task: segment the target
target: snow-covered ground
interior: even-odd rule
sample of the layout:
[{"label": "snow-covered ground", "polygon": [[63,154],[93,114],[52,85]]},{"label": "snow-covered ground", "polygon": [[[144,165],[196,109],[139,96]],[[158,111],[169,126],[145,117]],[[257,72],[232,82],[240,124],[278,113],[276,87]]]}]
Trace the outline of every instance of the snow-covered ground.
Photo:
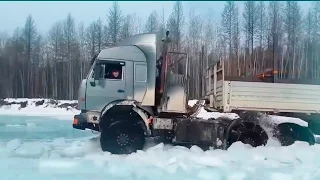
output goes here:
[{"label": "snow-covered ground", "polygon": [[[320,180],[320,145],[309,146],[305,143],[299,142],[287,147],[280,147],[278,142],[270,140],[266,146],[254,148],[240,143],[233,144],[227,151],[215,150],[203,151],[194,145],[191,149],[178,146],[174,147],[161,144],[148,143],[144,150],[130,155],[112,155],[106,152],[100,152],[98,135],[93,134],[89,131],[81,131],[72,129],[72,115],[79,112],[73,108],[67,109],[56,106],[36,106],[32,102],[40,100],[28,100],[28,106],[19,110],[19,105],[3,106],[0,109],[0,165],[1,179],[5,180],[9,179],[20,180],[48,179],[56,180],[71,179],[84,180],[91,179],[95,180],[104,179],[130,180],[134,179],[149,180],[194,180],[198,179],[219,180],[262,180],[266,179],[285,180]],[[219,114],[215,112],[207,113],[203,108],[199,115],[204,117],[215,116],[236,116],[233,114]],[[66,121],[57,121],[65,118]]]},{"label": "snow-covered ground", "polygon": [[[23,108],[20,108],[21,104],[3,105],[0,109],[0,115],[10,115],[37,116],[49,116],[56,117],[60,119],[68,119],[73,120],[73,116],[78,113],[81,112],[73,107],[61,108],[59,106],[66,103],[72,104],[77,102],[78,101],[64,100],[59,100],[58,99],[57,104],[53,104],[50,99],[32,99],[20,98],[16,99],[10,98],[6,98],[8,99],[4,99],[4,101],[12,103],[13,102],[22,102],[27,101],[27,106]],[[40,101],[42,100],[46,101],[42,105],[36,106],[36,102]]]}]

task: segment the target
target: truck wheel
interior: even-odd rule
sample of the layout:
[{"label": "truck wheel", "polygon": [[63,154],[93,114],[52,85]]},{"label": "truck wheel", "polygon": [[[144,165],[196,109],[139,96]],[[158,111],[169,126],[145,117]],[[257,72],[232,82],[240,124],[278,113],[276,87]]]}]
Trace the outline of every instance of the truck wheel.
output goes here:
[{"label": "truck wheel", "polygon": [[248,144],[252,146],[252,147],[256,147],[259,146],[264,145],[263,140],[261,139],[259,134],[258,133],[254,133],[252,132],[250,133],[246,133],[240,136],[239,141],[240,141],[244,144]]},{"label": "truck wheel", "polygon": [[100,142],[101,148],[103,151],[107,151],[113,154],[129,154],[143,149],[145,143],[145,139],[144,132],[140,125],[136,124],[132,122],[124,121],[119,121],[115,123],[114,123],[107,128],[102,129],[101,133]]},{"label": "truck wheel", "polygon": [[268,136],[266,132],[258,125],[255,125],[251,123],[242,123],[232,129],[229,135],[228,143],[228,147],[229,147],[235,142],[239,141],[245,144],[248,144],[254,147],[266,145],[268,140]]},{"label": "truck wheel", "polygon": [[297,124],[291,123],[282,123],[284,124],[279,124],[277,128],[276,127],[276,132],[275,136],[280,142],[282,146],[287,146],[291,145],[296,141],[302,141],[307,142],[311,145],[313,145],[315,143],[315,139],[309,128],[301,126]]}]

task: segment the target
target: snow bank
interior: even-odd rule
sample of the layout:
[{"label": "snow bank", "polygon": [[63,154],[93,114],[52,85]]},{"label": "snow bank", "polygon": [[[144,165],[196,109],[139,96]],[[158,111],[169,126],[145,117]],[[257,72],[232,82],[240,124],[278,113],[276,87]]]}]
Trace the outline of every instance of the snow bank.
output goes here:
[{"label": "snow bank", "polygon": [[[80,112],[80,111],[76,109],[76,105],[77,101],[60,100],[44,99],[34,99],[20,98],[16,99],[10,98],[5,99],[1,100],[0,107],[0,115],[12,115],[35,116],[52,116],[65,119],[70,119],[72,120],[74,115]],[[24,103],[26,103],[24,108],[23,105]]]}]

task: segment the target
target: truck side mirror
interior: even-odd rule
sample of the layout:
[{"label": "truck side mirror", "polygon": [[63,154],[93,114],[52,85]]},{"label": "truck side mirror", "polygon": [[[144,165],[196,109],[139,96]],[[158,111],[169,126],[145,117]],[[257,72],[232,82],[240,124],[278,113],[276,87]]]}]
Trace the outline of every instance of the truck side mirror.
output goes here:
[{"label": "truck side mirror", "polygon": [[95,81],[99,79],[101,74],[102,68],[103,67],[99,64],[96,64],[93,69],[94,75],[94,79],[91,83],[90,81],[91,86],[95,86],[96,85]]},{"label": "truck side mirror", "polygon": [[98,80],[100,78],[102,67],[100,64],[96,64],[93,70],[94,72],[94,80]]}]

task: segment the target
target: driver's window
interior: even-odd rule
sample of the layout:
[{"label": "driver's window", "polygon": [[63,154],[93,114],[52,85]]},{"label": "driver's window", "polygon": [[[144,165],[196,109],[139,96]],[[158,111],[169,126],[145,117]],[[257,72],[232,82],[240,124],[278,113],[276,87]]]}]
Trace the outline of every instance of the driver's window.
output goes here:
[{"label": "driver's window", "polygon": [[107,64],[105,65],[104,78],[106,79],[110,79],[121,80],[122,78],[123,73],[122,72],[122,68],[123,66],[119,64],[113,64],[109,63],[111,64]]},{"label": "driver's window", "polygon": [[[101,65],[102,69],[100,77],[102,79],[107,79],[118,80],[122,80],[123,74],[123,65],[116,63],[104,63],[102,64]],[[92,74],[92,79],[94,76],[94,71]]]}]

